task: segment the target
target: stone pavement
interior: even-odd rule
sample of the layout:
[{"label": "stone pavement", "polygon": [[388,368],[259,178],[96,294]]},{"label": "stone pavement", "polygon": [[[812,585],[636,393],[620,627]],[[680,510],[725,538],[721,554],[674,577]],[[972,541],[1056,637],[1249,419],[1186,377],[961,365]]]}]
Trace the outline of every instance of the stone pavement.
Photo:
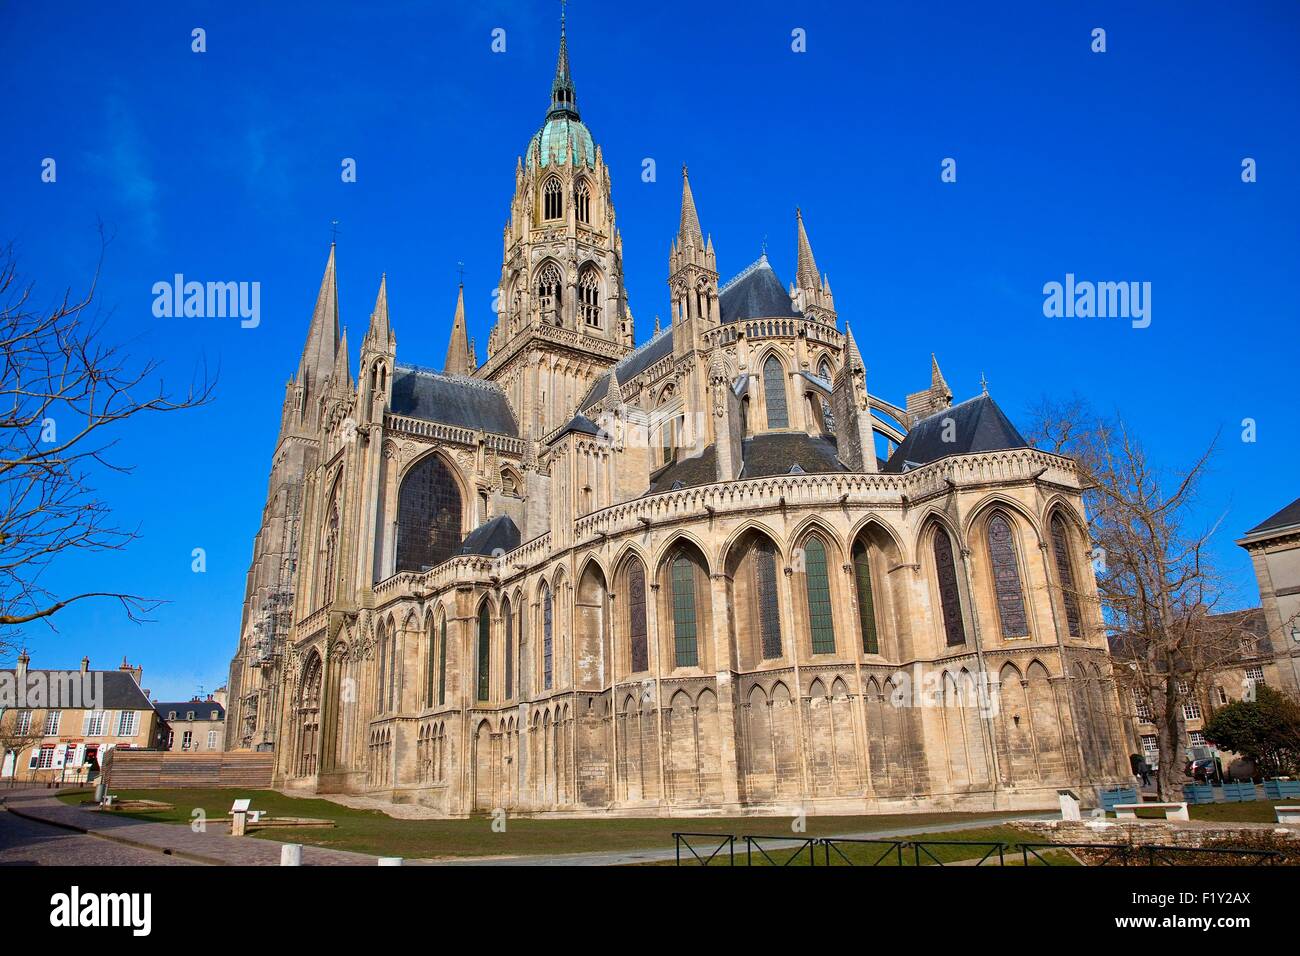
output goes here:
[{"label": "stone pavement", "polygon": [[41,823],[0,810],[0,867],[15,866],[154,866],[197,865],[192,862],[150,850],[133,847]]},{"label": "stone pavement", "polygon": [[[146,821],[62,803],[48,789],[30,790],[0,791],[0,805],[9,813],[26,820],[47,824],[155,854],[154,863],[165,863],[168,856],[193,862],[217,865],[279,865],[282,843],[255,837],[230,837],[228,823],[208,823],[205,832],[195,832],[187,825]],[[377,856],[303,845],[303,865],[377,865]]]}]

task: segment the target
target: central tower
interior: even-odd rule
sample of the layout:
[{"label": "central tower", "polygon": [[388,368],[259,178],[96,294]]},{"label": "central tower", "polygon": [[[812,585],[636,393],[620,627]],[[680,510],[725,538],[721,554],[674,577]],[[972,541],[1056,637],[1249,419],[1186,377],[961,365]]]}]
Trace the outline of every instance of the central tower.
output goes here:
[{"label": "central tower", "polygon": [[521,436],[538,440],[569,420],[597,377],[632,348],[634,335],[623,279],[621,238],[617,229],[609,174],[600,150],[580,116],[569,61],[563,16],[558,57],[546,119],[517,161],[510,217],[504,229],[502,273],[496,296],[496,320],[488,340],[488,360],[477,373],[504,386],[520,422]]}]

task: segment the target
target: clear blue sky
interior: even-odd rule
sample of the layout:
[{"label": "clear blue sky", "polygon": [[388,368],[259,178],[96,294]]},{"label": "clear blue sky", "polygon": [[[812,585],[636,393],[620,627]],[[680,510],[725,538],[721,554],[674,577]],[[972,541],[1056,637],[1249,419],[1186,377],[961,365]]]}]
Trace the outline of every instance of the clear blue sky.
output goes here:
[{"label": "clear blue sky", "polygon": [[[802,207],[818,260],[863,350],[871,389],[895,401],[926,384],[933,350],[959,399],[977,393],[981,374],[1014,420],[1043,395],[1087,394],[1099,409],[1122,411],[1165,465],[1186,463],[1222,428],[1221,447],[1198,510],[1205,523],[1224,517],[1216,554],[1239,585],[1234,604],[1258,600],[1246,556],[1231,539],[1300,494],[1296,378],[1300,196],[1300,6],[1279,2],[1064,2],[796,4],[787,2],[615,4],[573,0],[569,33],[579,106],[610,164],[639,340],[666,314],[666,261],[678,214],[680,164],[688,161],[703,227],[712,233],[724,279],[758,257],[763,240],[781,277],[793,274],[795,205]],[[6,127],[0,146],[0,239],[14,241],[41,303],[86,280],[97,253],[96,217],[116,231],[99,292],[114,337],[165,361],[167,379],[183,386],[200,360],[221,366],[218,401],[197,413],[138,421],[122,433],[117,460],[137,465],[134,475],[99,482],[123,522],[143,535],[126,553],[69,559],[47,578],[57,589],[121,589],[169,599],[152,624],[133,626],[112,604],[79,605],[27,634],[37,666],[140,661],[154,694],[174,697],[221,683],[236,642],[244,580],[262,505],[284,383],[296,366],[327,252],[331,220],[337,219],[342,316],[356,352],[384,270],[401,360],[441,367],[455,296],[457,261],[464,261],[470,328],[483,355],[516,158],[544,117],[557,44],[557,3],[478,3],[0,4],[0,63]],[[1140,331],[1121,321],[1044,319],[1042,285],[1070,272],[1084,279],[1152,282],[1152,326]],[[234,320],[154,319],[150,286],[180,271],[191,279],[261,282],[262,326],[242,331]],[[957,159],[958,183],[939,182],[943,158]],[[1241,183],[1242,158],[1257,159],[1259,182]],[[192,28],[207,29],[207,53],[191,53]],[[207,573],[190,572],[192,548],[206,548]],[[1092,28],[1107,30],[1107,53],[1090,52]],[[342,158],[357,159],[358,182],[341,182]],[[40,182],[43,158],[57,160],[57,183]],[[1257,443],[1239,440],[1245,417],[1258,421]],[[792,29],[807,30],[807,53],[791,52]],[[658,182],[640,181],[645,157],[657,160]],[[492,28],[506,30],[506,53],[491,52]]]}]

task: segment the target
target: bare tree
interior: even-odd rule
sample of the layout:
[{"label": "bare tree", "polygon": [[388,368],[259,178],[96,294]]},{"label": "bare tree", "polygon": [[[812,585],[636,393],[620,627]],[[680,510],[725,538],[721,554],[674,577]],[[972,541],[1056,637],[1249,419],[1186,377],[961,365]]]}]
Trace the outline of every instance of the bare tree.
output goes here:
[{"label": "bare tree", "polygon": [[11,788],[17,779],[19,770],[19,763],[22,753],[43,738],[43,732],[35,724],[31,713],[27,711],[26,728],[22,726],[21,711],[11,708],[0,708],[0,767],[12,753],[13,766],[10,781]]},{"label": "bare tree", "polygon": [[12,638],[13,627],[50,619],[69,604],[95,597],[119,601],[130,620],[141,620],[162,602],[135,594],[90,589],[71,595],[58,595],[42,584],[42,576],[55,560],[68,552],[121,550],[139,533],[114,525],[109,504],[98,495],[91,481],[100,470],[130,473],[130,468],[109,458],[121,425],[146,413],[179,411],[208,403],[214,384],[204,373],[180,397],[167,394],[154,359],[133,364],[119,346],[105,341],[103,320],[90,314],[107,242],[102,240],[100,258],[86,292],[77,298],[68,290],[55,305],[43,309],[32,304],[33,285],[20,281],[12,245],[0,251],[0,446],[0,629],[0,636]]},{"label": "bare tree", "polygon": [[1214,450],[1213,442],[1194,461],[1179,470],[1157,467],[1123,421],[1099,418],[1081,399],[1058,403],[1044,401],[1035,412],[1031,441],[1043,448],[1075,457],[1088,488],[1085,494],[1098,592],[1116,666],[1116,683],[1136,700],[1147,704],[1158,733],[1159,759],[1157,791],[1162,800],[1176,796],[1185,780],[1181,773],[1188,709],[1200,706],[1215,675],[1260,638],[1238,617],[1215,616],[1231,590],[1227,580],[1212,563],[1208,543],[1218,527],[1193,528],[1190,513]]}]

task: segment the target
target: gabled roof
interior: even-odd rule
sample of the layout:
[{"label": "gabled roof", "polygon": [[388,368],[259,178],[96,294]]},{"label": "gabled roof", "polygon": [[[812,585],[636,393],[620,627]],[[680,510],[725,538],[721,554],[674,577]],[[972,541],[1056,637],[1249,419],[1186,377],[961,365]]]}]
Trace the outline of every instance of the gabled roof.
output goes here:
[{"label": "gabled roof", "polygon": [[1245,533],[1248,535],[1300,525],[1300,497]]},{"label": "gabled roof", "polygon": [[988,394],[982,395],[935,413],[919,422],[911,429],[886,463],[885,472],[901,472],[953,455],[1007,449],[1028,447],[1028,443]]},{"label": "gabled roof", "polygon": [[719,307],[721,320],[724,324],[752,318],[800,318],[800,314],[794,310],[790,294],[774,271],[764,254],[761,258],[724,285],[719,294]]},{"label": "gabled roof", "polygon": [[496,384],[461,376],[450,376],[399,364],[394,369],[391,410],[394,414],[514,437],[518,437],[518,427],[504,391]]},{"label": "gabled roof", "polygon": [[[837,457],[837,447],[833,438],[811,436],[800,432],[760,434],[742,442],[743,465],[739,475],[741,479],[790,474],[809,474],[848,471]],[[672,463],[653,475],[648,493],[655,493],[716,482],[716,445],[710,444],[699,455]]]},{"label": "gabled roof", "polygon": [[507,515],[499,515],[470,532],[461,544],[459,555],[489,555],[508,552],[518,547],[521,541],[521,533],[512,519]]}]

